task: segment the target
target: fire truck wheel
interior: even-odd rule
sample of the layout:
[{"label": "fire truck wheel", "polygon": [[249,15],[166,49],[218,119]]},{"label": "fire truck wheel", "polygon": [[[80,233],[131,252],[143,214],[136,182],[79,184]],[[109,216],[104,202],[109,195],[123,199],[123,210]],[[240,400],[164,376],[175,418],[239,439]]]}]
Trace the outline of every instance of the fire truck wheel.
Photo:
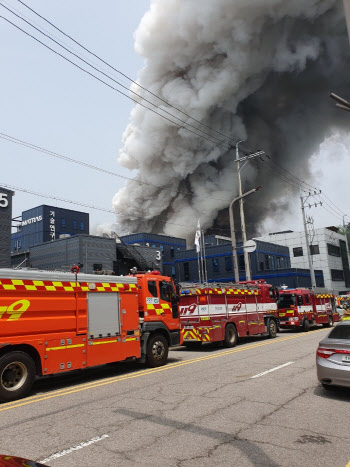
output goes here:
[{"label": "fire truck wheel", "polygon": [[268,334],[269,338],[276,338],[277,332],[277,325],[275,320],[274,319],[270,319],[268,323]]},{"label": "fire truck wheel", "polygon": [[310,328],[310,324],[308,320],[306,319],[304,319],[302,326],[302,331],[304,332],[308,332]]},{"label": "fire truck wheel", "polygon": [[158,367],[163,365],[166,363],[168,355],[168,343],[166,338],[161,334],[154,334],[156,335],[151,335],[148,341],[147,348],[146,356],[147,358],[147,362],[150,367]]},{"label": "fire truck wheel", "polygon": [[334,323],[333,320],[333,319],[330,315],[328,318],[328,323],[324,323],[323,326],[324,327],[332,327]]},{"label": "fire truck wheel", "polygon": [[31,388],[35,378],[36,372],[35,364],[32,358],[26,353],[18,351],[9,353],[0,358],[0,401],[7,402],[15,400],[24,397]]},{"label": "fire truck wheel", "polygon": [[232,323],[228,323],[226,326],[225,331],[225,336],[224,343],[226,347],[234,347],[237,343],[238,337],[237,333],[236,328]]}]

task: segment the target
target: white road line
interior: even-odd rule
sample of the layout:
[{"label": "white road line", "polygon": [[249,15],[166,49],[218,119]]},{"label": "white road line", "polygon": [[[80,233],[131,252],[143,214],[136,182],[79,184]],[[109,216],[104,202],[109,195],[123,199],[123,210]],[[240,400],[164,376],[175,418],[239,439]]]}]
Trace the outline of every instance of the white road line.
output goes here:
[{"label": "white road line", "polygon": [[109,437],[107,434],[97,437],[95,437],[87,441],[80,443],[79,444],[59,452],[53,454],[46,458],[37,462],[41,463],[45,463],[50,461],[61,457],[65,455],[83,448]]},{"label": "white road line", "polygon": [[273,368],[264,372],[258,374],[251,377],[251,379],[260,377],[266,374],[277,370],[294,363],[295,362],[289,362],[284,364],[283,364],[279,366]]}]

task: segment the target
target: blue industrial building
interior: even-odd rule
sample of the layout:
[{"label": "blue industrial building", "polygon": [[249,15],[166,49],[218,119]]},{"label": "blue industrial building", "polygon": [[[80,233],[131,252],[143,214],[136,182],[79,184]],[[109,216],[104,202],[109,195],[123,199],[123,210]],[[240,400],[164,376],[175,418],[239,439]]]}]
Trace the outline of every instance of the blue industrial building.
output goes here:
[{"label": "blue industrial building", "polygon": [[83,212],[66,209],[46,205],[42,205],[22,212],[21,219],[18,221],[17,232],[11,234],[11,253],[19,253],[27,250],[33,246],[61,238],[72,236],[79,234],[89,234],[89,214]]},{"label": "blue industrial building", "polygon": [[[284,246],[258,240],[256,240],[257,247],[255,251],[249,254],[252,280],[264,279],[269,283],[276,286],[286,285],[289,287],[311,287],[311,278],[309,269],[291,268],[289,248]],[[231,240],[218,236],[212,235],[205,238],[205,261],[207,272],[208,282],[235,282]],[[179,282],[196,282],[199,280],[198,267],[198,259],[196,249],[182,251],[177,251],[175,256],[176,270],[176,276]],[[242,245],[238,244],[238,250],[237,249],[240,281],[246,280],[243,250],[239,248]],[[323,271],[315,271],[316,279],[316,285],[319,287],[324,287]]]},{"label": "blue industrial building", "polygon": [[147,233],[139,233],[135,234],[132,234],[119,237],[125,245],[132,244],[154,248],[159,250],[159,254],[162,260],[163,274],[176,278],[175,257],[176,253],[186,250],[186,240],[184,239],[170,236]]}]

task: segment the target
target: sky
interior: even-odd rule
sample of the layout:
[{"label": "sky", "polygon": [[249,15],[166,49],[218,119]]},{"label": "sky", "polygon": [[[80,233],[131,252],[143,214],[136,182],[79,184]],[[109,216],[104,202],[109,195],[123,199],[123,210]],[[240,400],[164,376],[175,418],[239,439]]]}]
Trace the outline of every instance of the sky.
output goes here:
[{"label": "sky", "polygon": [[[133,173],[120,167],[117,160],[122,134],[128,122],[133,102],[90,77],[74,67],[1,19],[0,23],[1,97],[0,132],[66,156],[131,177]],[[104,0],[103,5],[89,0],[64,0],[54,1],[32,0],[30,6],[61,29],[108,62],[134,79],[144,60],[135,53],[133,34],[149,5],[148,0],[130,0],[126,1]],[[9,185],[35,192],[112,210],[112,197],[124,183],[123,179],[94,171],[0,139],[0,186]],[[90,228],[94,229],[96,225],[115,222],[115,214],[36,196],[16,190],[13,200],[13,216],[17,216],[27,209],[44,204],[90,212]],[[5,4],[25,13],[27,17],[31,14],[17,0],[8,0]],[[1,14],[9,19],[12,15],[1,7]],[[16,17],[15,22],[21,24]]]},{"label": "sky", "polygon": [[[131,178],[135,174],[120,166],[117,160],[123,133],[129,121],[133,102],[80,71],[0,18],[1,99],[0,132],[60,154]],[[115,215],[107,210],[112,210],[112,198],[125,182],[122,178],[102,173],[11,143],[0,138],[0,186],[17,187],[13,201],[13,216],[19,216],[22,211],[43,204],[90,212],[90,233],[96,233],[97,226],[114,224]],[[97,3],[90,0],[50,0],[31,0],[30,6],[74,38],[125,74],[135,79],[144,62],[134,49],[134,33],[150,4],[149,0],[133,0],[123,1],[107,0]],[[314,182],[338,209],[335,214],[330,207],[319,206],[306,211],[314,216],[315,228],[342,224],[342,213],[350,214],[348,186],[350,135],[335,132],[323,142],[311,159]],[[303,226],[299,198],[296,193],[291,209],[283,219],[270,218],[262,226],[262,233],[279,230],[301,230]],[[33,15],[16,0],[0,1],[33,19]],[[19,190],[26,190],[100,208],[98,210],[67,202],[33,195]],[[1,14],[19,25],[23,23],[1,7]],[[129,83],[124,79],[120,79],[127,87]],[[194,218],[193,233],[197,222]],[[329,105],[334,105],[330,99]]]}]

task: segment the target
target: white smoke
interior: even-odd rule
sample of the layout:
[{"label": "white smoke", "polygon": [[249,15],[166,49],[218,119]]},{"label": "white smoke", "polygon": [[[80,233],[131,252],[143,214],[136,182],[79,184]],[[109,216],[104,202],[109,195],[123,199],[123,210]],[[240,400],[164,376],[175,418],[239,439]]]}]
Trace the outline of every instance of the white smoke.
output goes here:
[{"label": "white smoke", "polygon": [[[121,229],[127,232],[147,231],[189,238],[193,237],[198,216],[203,228],[227,226],[227,207],[237,192],[234,142],[207,129],[172,108],[176,107],[192,117],[234,140],[247,140],[250,146],[263,149],[283,166],[304,180],[311,180],[309,158],[331,130],[344,124],[347,114],[335,109],[328,97],[330,90],[341,94],[346,78],[343,72],[350,53],[342,4],[337,0],[152,0],[150,9],[143,18],[136,34],[136,51],[145,58],[145,67],[139,74],[138,83],[172,105],[167,105],[134,84],[131,89],[157,105],[159,114],[164,109],[211,135],[210,142],[166,120],[137,104],[131,112],[131,120],[123,135],[123,146],[118,160],[122,166],[139,171],[134,181],[130,181],[114,196],[113,203]],[[255,163],[249,163],[242,171],[244,190],[263,184],[263,189],[252,200],[254,208],[247,207],[248,225],[251,229],[286,205],[278,200],[288,199],[291,187]],[[139,97],[139,102],[149,105]]]}]

